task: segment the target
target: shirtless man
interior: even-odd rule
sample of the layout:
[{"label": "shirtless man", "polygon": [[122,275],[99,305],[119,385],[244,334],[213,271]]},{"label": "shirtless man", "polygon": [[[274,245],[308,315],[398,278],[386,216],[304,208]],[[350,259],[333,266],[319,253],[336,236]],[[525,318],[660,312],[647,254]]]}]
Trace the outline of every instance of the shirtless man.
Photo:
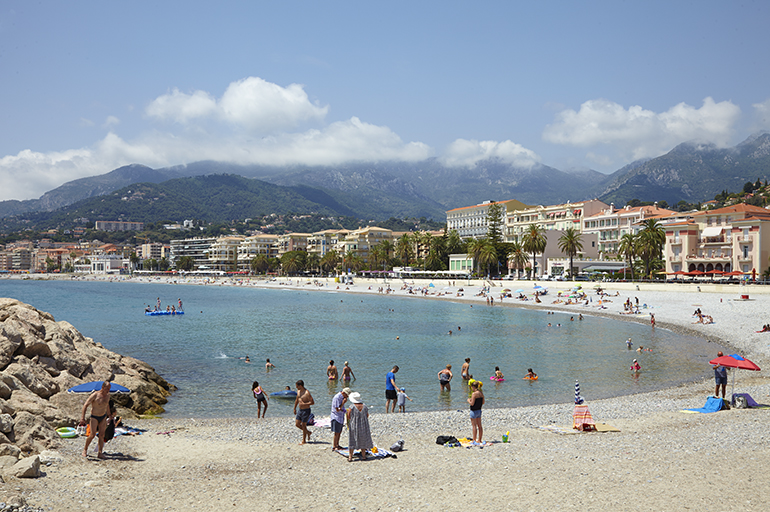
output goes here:
[{"label": "shirtless man", "polygon": [[270,371],[271,369],[275,368],[275,366],[272,362],[271,364],[269,357],[268,359],[267,357],[265,367],[266,371]]},{"label": "shirtless man", "polygon": [[470,379],[469,368],[470,362],[470,358],[465,358],[465,362],[462,366],[461,371],[461,376],[464,381],[468,381]]},{"label": "shirtless man", "polygon": [[342,372],[342,379],[345,381],[349,381],[352,379],[350,378],[355,379],[355,377],[353,373],[351,368],[349,366],[347,361],[345,361],[344,366]]},{"label": "shirtless man", "polygon": [[86,401],[83,407],[80,422],[80,424],[85,424],[85,417],[88,407],[91,406],[90,427],[90,434],[86,440],[82,455],[86,458],[88,448],[94,437],[98,434],[98,452],[97,457],[100,459],[105,459],[103,452],[105,440],[104,438],[107,424],[107,418],[113,418],[109,406],[110,397],[109,399],[110,384],[108,381],[104,381],[100,390],[92,393]]},{"label": "shirtless man", "polygon": [[[295,424],[298,429],[302,430],[303,434],[303,438],[301,444],[305,444],[310,440],[311,432],[307,429],[307,425],[311,412],[311,406],[314,405],[314,400],[309,391],[304,386],[303,380],[298,380],[295,384],[297,391],[297,396],[294,404]],[[297,410],[299,405],[299,413]]]},{"label": "shirtless man", "polygon": [[333,360],[330,360],[329,365],[326,372],[329,379],[330,380],[337,380],[338,378],[338,370],[336,366],[335,365]]}]

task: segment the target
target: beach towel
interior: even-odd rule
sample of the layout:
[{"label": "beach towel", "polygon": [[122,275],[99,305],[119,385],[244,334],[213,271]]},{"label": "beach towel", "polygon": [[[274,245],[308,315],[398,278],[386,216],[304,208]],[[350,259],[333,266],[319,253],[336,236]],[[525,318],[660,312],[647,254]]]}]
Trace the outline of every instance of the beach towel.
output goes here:
[{"label": "beach towel", "polygon": [[584,404],[576,404],[573,413],[573,428],[582,431],[591,430],[595,429],[595,424],[587,405],[583,403]]},{"label": "beach towel", "polygon": [[[387,450],[380,448],[376,448],[376,453],[371,450],[366,450],[366,459],[383,459],[387,457],[398,458],[395,454]],[[348,458],[349,452],[348,448],[342,448],[342,449],[334,450],[341,455]],[[360,450],[354,450],[354,458],[360,453]]]},{"label": "beach towel", "polygon": [[705,405],[701,408],[695,408],[687,409],[682,412],[686,412],[690,411],[700,413],[712,413],[717,412],[723,409],[724,405],[724,400],[720,398],[708,397]]},{"label": "beach towel", "polygon": [[331,426],[331,419],[330,417],[326,417],[315,421],[315,424],[312,426],[323,428],[330,428]]}]

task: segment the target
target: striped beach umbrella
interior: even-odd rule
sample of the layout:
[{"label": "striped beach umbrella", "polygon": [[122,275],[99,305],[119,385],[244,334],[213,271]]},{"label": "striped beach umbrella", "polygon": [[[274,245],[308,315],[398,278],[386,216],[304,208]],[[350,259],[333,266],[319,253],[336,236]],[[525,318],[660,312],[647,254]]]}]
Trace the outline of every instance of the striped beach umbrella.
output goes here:
[{"label": "striped beach umbrella", "polygon": [[576,379],[575,386],[575,405],[579,405],[583,404],[584,400],[581,396],[580,393],[580,386],[578,381]]}]

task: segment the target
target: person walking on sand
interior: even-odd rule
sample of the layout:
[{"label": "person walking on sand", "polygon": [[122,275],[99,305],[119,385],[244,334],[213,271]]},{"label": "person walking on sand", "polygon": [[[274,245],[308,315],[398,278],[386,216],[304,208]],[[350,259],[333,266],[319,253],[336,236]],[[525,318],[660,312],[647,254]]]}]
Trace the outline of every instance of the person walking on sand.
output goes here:
[{"label": "person walking on sand", "polygon": [[333,433],[333,443],[332,450],[338,450],[342,448],[339,443],[341,434],[345,421],[346,411],[345,404],[351,393],[350,388],[346,387],[334,396],[331,405],[331,429]]},{"label": "person walking on sand", "polygon": [[453,377],[451,370],[452,364],[447,364],[445,369],[438,372],[438,377],[441,391],[451,391],[450,383]]},{"label": "person walking on sand", "polygon": [[[713,366],[715,374],[715,382],[716,384],[715,389],[714,398],[718,398],[720,386],[721,386],[721,394],[723,399],[725,398],[727,379],[727,367],[717,364]],[[723,352],[719,351],[717,356],[722,358]]]},{"label": "person walking on sand", "polygon": [[304,380],[298,380],[295,384],[297,391],[297,396],[294,405],[295,423],[296,427],[302,431],[303,437],[301,444],[306,444],[310,439],[312,433],[307,429],[307,424],[311,414],[311,406],[314,405],[314,401],[309,391],[304,386]]},{"label": "person walking on sand", "polygon": [[478,382],[474,381],[471,385],[472,393],[471,397],[466,400],[470,405],[470,416],[472,427],[472,440],[474,444],[482,444],[483,428],[481,422],[481,415],[482,409],[485,399]]},{"label": "person walking on sand", "polygon": [[[263,418],[265,417],[268,406],[267,400],[269,399],[267,395],[261,387],[257,381],[254,381],[252,387],[252,392],[257,404],[258,410],[258,418],[262,417]],[[262,412],[262,408],[264,405],[264,412]]]},{"label": "person walking on sand", "polygon": [[337,380],[338,378],[338,370],[336,366],[335,365],[333,360],[330,360],[329,365],[327,368],[326,373],[329,380]]},{"label": "person walking on sand", "polygon": [[86,440],[82,455],[87,458],[87,452],[90,444],[98,432],[98,450],[97,457],[100,459],[105,459],[103,452],[107,422],[107,418],[112,418],[112,413],[109,406],[109,401],[110,383],[107,381],[103,381],[100,390],[93,392],[88,398],[83,406],[80,420],[80,424],[86,424],[85,417],[88,407],[91,406],[91,413],[89,421],[90,427],[90,432]]},{"label": "person walking on sand", "polygon": [[349,366],[348,361],[345,361],[344,366],[342,370],[342,377],[343,381],[349,381],[352,379],[350,378],[355,379],[355,377],[352,370]]},{"label": "person walking on sand", "polygon": [[[399,367],[396,365],[394,365],[391,371],[386,374],[386,389],[385,393],[386,397],[386,413],[391,412],[395,412],[396,408],[397,396],[397,388],[395,380],[395,373],[399,372]],[[392,403],[392,411],[391,408],[391,401]]]},{"label": "person walking on sand", "polygon": [[461,376],[464,381],[468,381],[470,378],[469,368],[471,359],[469,357],[465,359],[465,363],[462,365],[461,370]]}]

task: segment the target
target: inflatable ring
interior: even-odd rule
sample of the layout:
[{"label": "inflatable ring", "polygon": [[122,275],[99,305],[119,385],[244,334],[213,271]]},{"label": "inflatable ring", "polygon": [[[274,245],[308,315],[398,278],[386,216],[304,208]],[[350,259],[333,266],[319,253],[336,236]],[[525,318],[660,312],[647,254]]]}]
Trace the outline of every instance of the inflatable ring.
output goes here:
[{"label": "inflatable ring", "polygon": [[529,380],[534,381],[538,380],[538,376],[537,376],[533,378],[531,377],[525,377],[522,379],[526,380]]},{"label": "inflatable ring", "polygon": [[498,378],[494,376],[492,376],[491,375],[490,380],[500,382],[502,382],[506,380],[503,378]]},{"label": "inflatable ring", "polygon": [[63,427],[56,429],[56,431],[60,437],[65,438],[72,438],[77,437],[77,433],[75,428],[70,427]]}]

